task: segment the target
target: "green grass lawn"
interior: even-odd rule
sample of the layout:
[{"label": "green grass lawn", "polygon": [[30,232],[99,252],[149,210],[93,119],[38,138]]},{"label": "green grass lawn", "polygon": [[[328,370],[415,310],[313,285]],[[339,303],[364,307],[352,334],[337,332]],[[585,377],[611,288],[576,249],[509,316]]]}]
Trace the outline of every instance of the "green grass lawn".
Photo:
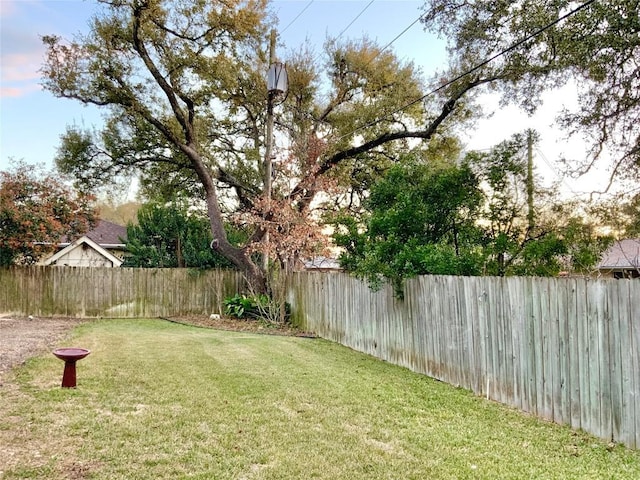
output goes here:
[{"label": "green grass lawn", "polygon": [[65,345],[91,349],[91,355],[78,363],[78,389],[59,388],[63,363],[49,353],[28,362],[0,390],[0,478],[79,479],[529,479],[640,479],[640,453],[534,418],[450,386],[322,340],[217,331],[152,320],[105,320],[82,325]]}]

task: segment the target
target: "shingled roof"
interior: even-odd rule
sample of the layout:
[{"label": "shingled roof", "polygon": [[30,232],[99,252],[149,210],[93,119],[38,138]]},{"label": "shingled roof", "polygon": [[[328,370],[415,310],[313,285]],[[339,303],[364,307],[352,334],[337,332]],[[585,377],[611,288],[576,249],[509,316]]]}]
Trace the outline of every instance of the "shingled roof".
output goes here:
[{"label": "shingled roof", "polygon": [[602,259],[598,265],[598,269],[603,270],[632,269],[636,269],[640,268],[640,238],[628,239],[617,241],[604,252]]},{"label": "shingled roof", "polygon": [[[127,237],[127,232],[126,227],[104,220],[99,220],[94,229],[91,230],[85,233],[86,238],[87,237],[97,244],[104,248],[124,248]],[[60,242],[60,246],[65,246],[71,243],[72,240],[65,236]]]}]

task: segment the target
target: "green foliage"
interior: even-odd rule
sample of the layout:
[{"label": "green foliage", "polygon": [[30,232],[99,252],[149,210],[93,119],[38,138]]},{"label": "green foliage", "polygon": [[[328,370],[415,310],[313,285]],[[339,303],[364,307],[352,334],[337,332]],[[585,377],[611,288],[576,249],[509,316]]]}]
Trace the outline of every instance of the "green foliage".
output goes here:
[{"label": "green foliage", "polygon": [[556,276],[562,269],[561,256],[568,254],[566,243],[554,233],[549,233],[537,239],[526,242],[523,246],[519,256],[519,261],[512,264],[508,274],[527,276]]},{"label": "green foliage", "polygon": [[235,295],[224,300],[225,314],[237,318],[256,318],[260,317],[261,308],[268,303],[269,299],[266,295],[249,296],[238,294]]},{"label": "green foliage", "polygon": [[[128,254],[125,258],[125,266],[155,268],[177,267],[186,268],[231,268],[232,264],[210,248],[212,237],[208,221],[204,216],[188,209],[175,204],[161,205],[153,203],[142,205],[137,214],[138,225],[131,224],[127,225],[127,246]],[[241,232],[235,230],[231,237],[242,241]]]},{"label": "green foliage", "polygon": [[636,194],[623,208],[623,212],[629,219],[625,229],[627,237],[633,236],[640,237],[640,194]]},{"label": "green foliage", "polygon": [[569,265],[563,265],[570,271],[576,273],[590,273],[600,260],[604,251],[610,246],[613,241],[613,237],[609,234],[600,233],[600,229],[592,222],[588,222],[581,218],[573,216],[570,216],[560,229],[559,234],[565,246],[566,252],[566,256],[569,260]]},{"label": "green foliage", "polygon": [[[463,93],[428,105],[418,100],[425,94],[421,72],[411,63],[400,60],[391,50],[379,47],[371,39],[326,42],[323,58],[301,48],[285,59],[290,82],[286,97],[278,99],[277,125],[287,153],[279,158],[267,200],[264,136],[268,97],[263,75],[268,66],[268,35],[272,22],[267,1],[187,2],[179,0],[121,1],[105,2],[99,15],[93,19],[87,34],[70,42],[54,36],[43,36],[47,56],[42,70],[44,87],[54,95],[105,108],[105,128],[95,133],[72,127],[63,137],[56,161],[60,170],[72,175],[83,185],[99,185],[126,174],[141,177],[141,191],[146,197],[166,202],[180,192],[191,198],[205,199],[218,251],[237,266],[256,290],[265,291],[269,272],[263,272],[253,253],[269,233],[270,251],[276,252],[282,265],[291,265],[314,250],[320,229],[314,221],[318,195],[341,201],[348,197],[356,207],[380,174],[408,148],[409,139],[422,139],[415,148],[425,151],[441,125],[460,117],[456,102]],[[224,222],[231,212],[251,229],[248,244],[236,245],[228,240]],[[448,135],[439,140],[456,148]]]},{"label": "green foliage", "polygon": [[613,232],[618,238],[636,238],[640,237],[640,193],[637,193],[630,198],[626,195],[617,195],[606,201],[592,205],[589,211],[591,215],[598,219],[601,225],[605,226]]},{"label": "green foliage", "polygon": [[[424,24],[450,39],[451,69],[437,73],[437,85],[445,78],[459,78],[428,96],[418,69],[367,39],[344,42],[328,40],[323,60],[303,48],[286,59],[290,80],[289,90],[277,112],[289,155],[279,160],[270,199],[266,200],[264,151],[267,94],[263,76],[267,66],[267,31],[272,27],[267,1],[187,2],[179,0],[105,1],[87,34],[69,43],[51,35],[43,37],[47,53],[42,71],[44,88],[57,96],[107,108],[106,125],[102,132],[69,131],[64,137],[57,161],[60,168],[87,185],[107,182],[115,176],[141,174],[143,194],[164,200],[174,198],[177,189],[207,201],[210,222],[219,252],[241,269],[255,288],[265,292],[267,275],[254,260],[255,245],[236,245],[227,238],[223,216],[231,205],[253,230],[248,238],[254,244],[263,240],[269,231],[272,244],[280,239],[294,242],[272,245],[275,251],[287,250],[286,259],[312,251],[309,232],[290,225],[313,224],[315,201],[321,193],[357,209],[379,176],[410,147],[409,139],[420,139],[419,150],[429,150],[429,141],[448,138],[447,132],[474,116],[473,94],[486,85],[502,89],[506,100],[518,102],[533,111],[544,88],[561,84],[572,74],[584,88],[581,111],[565,117],[565,124],[593,130],[597,145],[608,143],[621,150],[626,166],[638,165],[638,70],[635,53],[638,46],[637,1],[594,2],[589,8],[468,75],[458,75],[544,26],[574,5],[570,1],[458,2],[431,0],[425,2]],[[303,221],[293,222],[278,212],[296,212]],[[457,256],[463,251],[453,240]]]},{"label": "green foliage", "polygon": [[477,275],[481,273],[482,255],[476,244],[480,234],[475,222],[475,215],[481,203],[482,197],[475,174],[466,166],[428,166],[414,158],[407,158],[406,162],[392,167],[381,181],[372,188],[371,194],[365,205],[368,211],[363,229],[355,221],[342,217],[335,218],[333,222],[336,227],[334,242],[346,250],[339,260],[344,268],[369,281],[370,285],[376,289],[386,280],[393,285],[397,294],[401,296],[403,279],[423,274]]},{"label": "green foliage", "polygon": [[564,270],[581,273],[588,272],[594,267],[607,243],[606,237],[598,234],[593,224],[583,218],[578,212],[577,205],[559,200],[553,191],[539,188],[534,169],[529,177],[527,154],[528,142],[533,148],[538,140],[535,132],[528,131],[521,134],[516,134],[485,152],[471,152],[465,157],[484,186],[485,200],[481,213],[484,232],[483,245],[485,256],[484,274],[498,276],[517,275],[552,276]]},{"label": "green foliage", "polygon": [[269,324],[281,323],[289,320],[291,313],[291,308],[288,303],[275,301],[267,295],[264,294],[247,296],[242,294],[238,294],[224,299],[223,303],[225,308],[224,313],[229,316],[243,319],[258,319]]},{"label": "green foliage", "polygon": [[[178,191],[191,198],[205,199],[216,251],[244,272],[249,282],[258,289],[265,290],[265,276],[251,258],[253,250],[235,244],[227,234],[224,214],[229,205],[240,203],[250,211],[261,192],[228,171],[249,151],[258,159],[266,107],[266,87],[263,77],[267,62],[265,50],[269,20],[266,1],[188,2],[177,0],[120,1],[104,2],[98,15],[92,19],[87,33],[70,41],[49,35],[42,38],[47,51],[42,73],[45,88],[57,96],[99,106],[105,110],[105,126],[100,132],[88,132],[73,127],[66,133],[56,159],[59,169],[74,176],[78,183],[93,186],[107,184],[119,176],[140,176],[143,194],[162,201],[175,198]],[[156,245],[154,264],[165,265],[188,263],[187,259],[173,258],[165,250],[181,251],[175,243],[196,244],[195,240],[170,236],[163,245]],[[196,258],[193,263],[211,265],[210,259]],[[191,253],[203,252],[204,248],[198,245]],[[147,249],[143,257],[155,253]]]},{"label": "green foliage", "polygon": [[[543,267],[535,268],[527,262],[544,263],[546,257],[535,259],[535,252],[547,252],[543,246],[536,247],[535,243],[548,241],[545,236],[551,231],[540,226],[538,216],[540,207],[549,197],[548,192],[535,187],[535,177],[529,178],[527,155],[527,143],[535,144],[537,135],[530,131],[523,134],[516,134],[485,152],[469,152],[464,159],[473,169],[484,187],[485,199],[482,210],[484,229],[483,245],[486,253],[485,274],[492,275],[532,274],[533,271],[544,271]],[[558,263],[556,258],[548,257],[553,264]],[[550,264],[549,271],[555,269]]]},{"label": "green foliage", "polygon": [[335,227],[333,237],[336,244],[344,249],[340,262],[345,269],[366,280],[376,289],[388,281],[401,297],[403,279],[426,274],[453,275],[517,275],[554,276],[564,270],[582,273],[592,270],[609,240],[606,236],[599,235],[594,225],[578,215],[574,205],[557,201],[550,192],[535,187],[535,177],[529,177],[526,155],[527,137],[534,142],[535,134],[518,134],[487,152],[470,152],[462,166],[426,165],[412,157],[405,158],[403,163],[390,168],[382,180],[372,187],[370,196],[364,205],[367,211],[360,222],[346,215],[334,217],[331,222]]},{"label": "green foliage", "polygon": [[[568,167],[575,171],[589,168],[604,150],[615,155],[613,174],[637,180],[640,166],[640,131],[634,127],[640,117],[640,68],[637,61],[640,42],[637,0],[611,0],[604,2],[575,2],[568,0],[548,1],[536,0],[453,2],[446,0],[425,0],[423,19],[426,29],[440,34],[448,40],[452,68],[449,77],[478,65],[481,61],[503,53],[493,61],[474,71],[473,78],[492,79],[492,85],[502,92],[503,101],[518,104],[531,113],[540,105],[542,91],[567,85],[577,93],[578,108],[564,110],[559,123],[570,133],[584,132],[591,143],[591,158],[569,159]],[[581,4],[588,5],[514,49],[509,48],[517,42],[547,26]],[[467,76],[458,83],[470,81]]]}]

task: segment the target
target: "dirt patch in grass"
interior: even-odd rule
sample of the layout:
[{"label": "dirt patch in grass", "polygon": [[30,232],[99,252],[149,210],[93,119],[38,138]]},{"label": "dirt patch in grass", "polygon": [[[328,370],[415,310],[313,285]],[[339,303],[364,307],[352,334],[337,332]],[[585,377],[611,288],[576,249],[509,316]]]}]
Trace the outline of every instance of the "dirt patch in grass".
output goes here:
[{"label": "dirt patch in grass", "polygon": [[3,385],[6,374],[11,368],[23,364],[27,359],[50,349],[61,346],[59,343],[65,339],[72,328],[86,321],[73,318],[48,318],[0,316],[0,386]]},{"label": "dirt patch in grass", "polygon": [[[71,329],[84,322],[91,321],[86,319],[50,317],[45,318],[8,316],[0,314],[0,386],[2,386],[7,373],[11,368],[23,364],[27,359],[53,348],[60,347],[60,343],[67,337]],[[206,328],[276,335],[299,336],[311,337],[314,335],[286,325],[271,325],[255,320],[245,320],[229,318],[213,318],[196,315],[165,318],[169,321]]]}]

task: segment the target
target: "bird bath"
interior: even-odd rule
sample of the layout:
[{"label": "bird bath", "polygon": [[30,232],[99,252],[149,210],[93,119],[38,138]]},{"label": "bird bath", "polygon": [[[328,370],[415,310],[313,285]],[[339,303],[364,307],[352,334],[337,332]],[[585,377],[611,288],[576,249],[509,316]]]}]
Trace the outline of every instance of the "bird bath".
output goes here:
[{"label": "bird bath", "polygon": [[90,351],[86,349],[72,347],[70,348],[61,348],[53,351],[53,354],[58,358],[65,361],[64,371],[61,386],[64,388],[76,388],[76,362],[90,354]]}]

